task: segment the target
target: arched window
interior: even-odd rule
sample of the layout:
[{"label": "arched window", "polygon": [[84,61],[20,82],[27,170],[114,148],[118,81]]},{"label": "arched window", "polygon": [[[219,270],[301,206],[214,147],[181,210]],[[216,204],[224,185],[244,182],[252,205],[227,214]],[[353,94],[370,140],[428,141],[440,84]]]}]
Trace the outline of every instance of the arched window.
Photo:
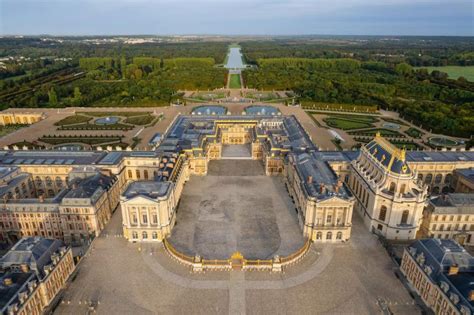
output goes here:
[{"label": "arched window", "polygon": [[322,232],[317,232],[316,237],[317,240],[321,240],[322,238]]},{"label": "arched window", "polygon": [[431,184],[433,176],[431,173],[429,174],[427,174],[425,178],[425,183],[427,184]]},{"label": "arched window", "polygon": [[452,174],[447,174],[445,177],[444,183],[447,184],[451,184],[452,176]]},{"label": "arched window", "polygon": [[48,192],[48,196],[50,197],[54,197],[55,194],[53,190],[51,189],[49,189]]},{"label": "arched window", "polygon": [[337,240],[341,240],[342,238],[342,232],[338,232],[336,236],[336,238]]},{"label": "arched window", "polygon": [[407,224],[408,220],[409,212],[408,210],[404,210],[402,214],[401,220],[401,224]]},{"label": "arched window", "polygon": [[133,177],[132,172],[130,169],[127,171],[128,177],[130,179]]},{"label": "arched window", "polygon": [[137,239],[138,237],[138,233],[134,231],[132,234],[132,239]]},{"label": "arched window", "polygon": [[385,221],[386,218],[387,208],[386,206],[382,205],[380,209],[379,216],[379,220],[381,221]]},{"label": "arched window", "polygon": [[56,186],[58,187],[62,187],[63,182],[62,181],[62,180],[59,176],[55,178]]},{"label": "arched window", "polygon": [[440,190],[439,187],[434,187],[432,191],[432,194],[437,195],[438,195]]},{"label": "arched window", "polygon": [[148,170],[144,170],[144,179],[148,180],[146,179],[150,178],[148,176]]},{"label": "arched window", "polygon": [[437,174],[435,177],[435,183],[437,184],[441,183],[442,179],[442,175],[441,174]]},{"label": "arched window", "polygon": [[157,239],[157,235],[158,237],[157,232],[153,232],[152,235],[152,239]]},{"label": "arched window", "polygon": [[48,176],[45,178],[46,184],[48,187],[52,186],[52,179]]},{"label": "arched window", "polygon": [[40,186],[42,185],[42,181],[40,177],[38,176],[36,176],[35,179],[35,184],[36,186]]},{"label": "arched window", "polygon": [[442,193],[445,194],[449,193],[450,189],[450,187],[448,186],[446,186],[442,188]]},{"label": "arched window", "polygon": [[390,185],[389,191],[393,193],[394,193],[396,189],[396,185],[393,181]]},{"label": "arched window", "polygon": [[400,194],[404,194],[406,189],[406,184],[402,184],[400,188]]},{"label": "arched window", "polygon": [[143,239],[147,239],[148,237],[148,235],[146,231],[143,231],[142,233],[142,237]]},{"label": "arched window", "polygon": [[328,240],[332,240],[332,232],[327,232],[326,239]]}]

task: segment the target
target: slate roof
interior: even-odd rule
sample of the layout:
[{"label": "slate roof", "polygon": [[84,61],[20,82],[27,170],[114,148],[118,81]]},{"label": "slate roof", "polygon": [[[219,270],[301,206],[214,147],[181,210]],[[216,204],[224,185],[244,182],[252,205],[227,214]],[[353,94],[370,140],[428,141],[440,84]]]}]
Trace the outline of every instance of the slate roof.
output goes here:
[{"label": "slate roof", "polygon": [[[426,265],[430,267],[431,273],[427,274],[433,282],[440,286],[443,283],[447,285],[447,289],[445,293],[449,298],[453,293],[459,297],[459,302],[455,304],[458,309],[462,307],[468,308],[472,312],[474,312],[474,302],[469,300],[468,296],[471,290],[474,290],[474,258],[460,245],[455,241],[451,239],[423,239],[415,242],[411,245],[408,251],[411,256],[420,264],[417,258],[422,254],[424,258],[424,263],[420,266],[425,270]],[[459,272],[455,275],[448,275],[449,266],[456,265],[459,267]]]},{"label": "slate roof", "polygon": [[44,267],[52,262],[51,255],[58,251],[60,248],[66,246],[61,240],[55,239],[48,239],[40,237],[26,237],[19,240],[0,260],[0,267],[5,270],[23,264],[27,264],[33,272],[34,270],[41,280],[45,275],[44,271]]}]

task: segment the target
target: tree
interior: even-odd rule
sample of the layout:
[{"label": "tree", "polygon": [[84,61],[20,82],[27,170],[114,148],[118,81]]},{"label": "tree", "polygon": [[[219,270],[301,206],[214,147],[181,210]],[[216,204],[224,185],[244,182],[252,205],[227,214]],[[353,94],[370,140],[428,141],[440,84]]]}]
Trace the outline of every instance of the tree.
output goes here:
[{"label": "tree", "polygon": [[51,88],[49,92],[48,91],[49,104],[53,106],[56,106],[58,102],[58,98],[56,93],[54,89],[55,88]]},{"label": "tree", "polygon": [[126,68],[127,64],[126,59],[124,56],[122,56],[120,64],[120,72],[121,70],[122,79],[126,79]]},{"label": "tree", "polygon": [[81,95],[80,89],[79,87],[75,87],[74,90],[74,101],[78,103],[80,103],[82,94]]},{"label": "tree", "polygon": [[404,76],[408,76],[408,75],[412,74],[413,70],[413,69],[409,64],[405,63],[401,63],[396,65],[395,70],[398,74],[400,74]]}]

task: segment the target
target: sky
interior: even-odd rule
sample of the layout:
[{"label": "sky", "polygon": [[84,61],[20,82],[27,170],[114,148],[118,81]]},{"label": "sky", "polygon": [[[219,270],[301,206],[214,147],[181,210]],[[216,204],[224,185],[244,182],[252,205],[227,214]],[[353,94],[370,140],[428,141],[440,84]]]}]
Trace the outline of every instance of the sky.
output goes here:
[{"label": "sky", "polygon": [[141,34],[158,35],[189,34],[258,35],[301,35],[305,34],[328,35],[432,35],[455,36],[474,36],[474,1],[470,0],[0,0],[0,35],[36,35],[40,34],[61,35],[137,35]]}]

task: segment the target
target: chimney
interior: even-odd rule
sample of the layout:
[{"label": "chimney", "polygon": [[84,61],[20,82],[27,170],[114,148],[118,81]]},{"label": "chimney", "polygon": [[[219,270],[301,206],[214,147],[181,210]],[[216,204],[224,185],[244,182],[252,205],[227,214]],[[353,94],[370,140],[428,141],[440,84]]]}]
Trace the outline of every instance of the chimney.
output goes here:
[{"label": "chimney", "polygon": [[13,284],[12,278],[8,277],[7,277],[3,279],[3,283],[5,286],[9,286]]},{"label": "chimney", "polygon": [[339,191],[339,185],[335,184],[337,185],[334,185],[334,189],[335,193],[338,193]]},{"label": "chimney", "polygon": [[474,290],[470,290],[468,294],[468,300],[470,301],[474,301]]},{"label": "chimney", "polygon": [[459,266],[456,264],[454,264],[450,266],[448,271],[448,275],[454,275],[458,274],[459,270]]},{"label": "chimney", "polygon": [[310,174],[307,178],[307,182],[308,184],[312,184],[313,180],[313,178]]},{"label": "chimney", "polygon": [[325,193],[325,185],[323,184],[321,184],[319,188],[319,193],[321,194]]},{"label": "chimney", "polygon": [[20,270],[25,273],[28,272],[29,272],[29,268],[28,264],[21,264],[20,266]]},{"label": "chimney", "polygon": [[44,201],[44,195],[42,194],[41,196],[40,194],[38,198],[40,203],[43,203]]},{"label": "chimney", "polygon": [[72,185],[72,189],[77,189],[78,187],[76,182],[75,181]]}]

